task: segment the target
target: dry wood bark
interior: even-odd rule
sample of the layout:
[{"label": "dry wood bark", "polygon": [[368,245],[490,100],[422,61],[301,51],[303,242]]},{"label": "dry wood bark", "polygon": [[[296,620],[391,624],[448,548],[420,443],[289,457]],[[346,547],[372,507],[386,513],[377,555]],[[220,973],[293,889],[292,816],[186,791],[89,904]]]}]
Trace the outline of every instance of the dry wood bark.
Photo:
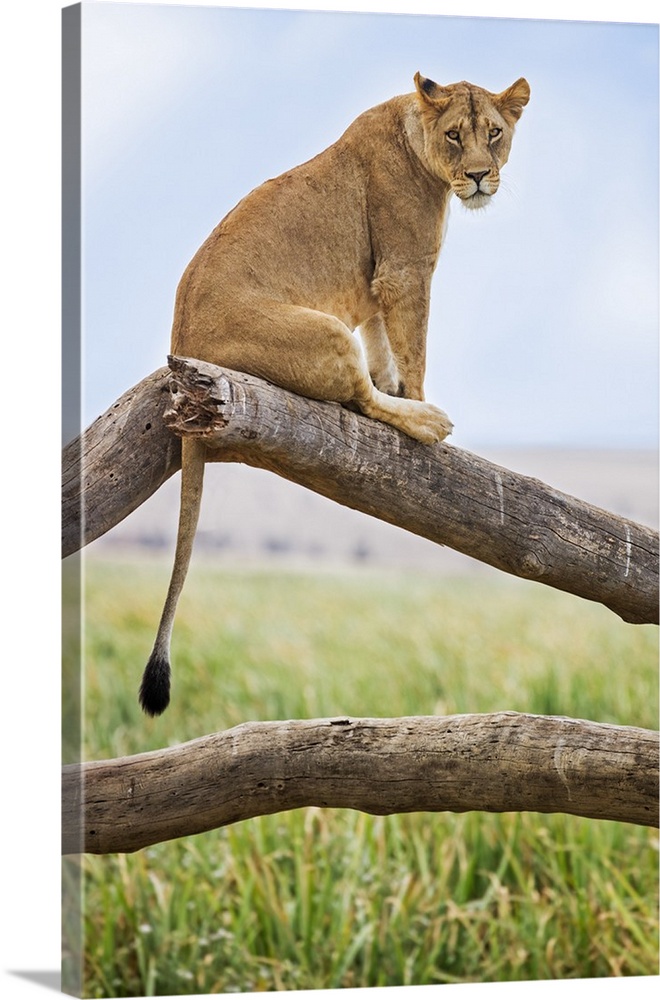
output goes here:
[{"label": "dry wood bark", "polygon": [[328,719],[248,723],[174,747],[122,758],[65,767],[63,785],[63,853],[89,852],[98,854],[135,851],[152,844],[209,830],[252,817],[308,806],[348,808],[379,815],[417,811],[515,811],[554,812],[658,826],[658,734],[646,730],[557,717],[504,712],[489,714],[381,719]]},{"label": "dry wood bark", "polygon": [[448,444],[425,446],[388,427],[337,404],[307,400],[253,377],[194,360],[173,358],[171,382],[164,368],[132,389],[65,450],[64,551],[66,555],[114,526],[181,466],[177,434],[196,434],[208,444],[208,461],[238,461],[270,470],[349,507],[355,508],[506,571],[602,603],[628,622],[658,623],[658,534],[651,529],[605,511]]},{"label": "dry wood bark", "polygon": [[126,517],[150,496],[181,466],[181,441],[165,425],[163,418],[171,403],[170,369],[164,366],[127,391],[79,437],[65,446],[62,456],[62,556],[66,557],[109,530]]}]

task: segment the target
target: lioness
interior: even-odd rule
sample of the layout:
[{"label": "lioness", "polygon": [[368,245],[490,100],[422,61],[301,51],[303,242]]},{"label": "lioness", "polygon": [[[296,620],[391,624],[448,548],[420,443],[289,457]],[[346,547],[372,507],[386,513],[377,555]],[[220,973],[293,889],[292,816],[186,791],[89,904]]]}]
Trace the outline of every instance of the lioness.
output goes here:
[{"label": "lioness", "polygon": [[[361,114],[334,144],[311,160],[255,189],[219,223],[188,265],[177,290],[170,352],[253,374],[304,396],[357,406],[362,413],[388,423],[425,444],[441,441],[451,432],[452,424],[443,411],[424,400],[425,353],[431,279],[440,249],[452,193],[468,208],[483,208],[499,188],[500,168],[507,162],[515,125],[531,95],[527,81],[521,78],[499,95],[465,82],[442,86],[416,73],[414,92],[392,99]],[[153,651],[144,672],[140,692],[141,707],[151,716],[162,713],[170,701],[169,647],[177,601],[185,579],[198,518],[204,470],[204,445],[183,437],[181,507],[174,568]],[[352,332],[359,326],[365,355]]]}]

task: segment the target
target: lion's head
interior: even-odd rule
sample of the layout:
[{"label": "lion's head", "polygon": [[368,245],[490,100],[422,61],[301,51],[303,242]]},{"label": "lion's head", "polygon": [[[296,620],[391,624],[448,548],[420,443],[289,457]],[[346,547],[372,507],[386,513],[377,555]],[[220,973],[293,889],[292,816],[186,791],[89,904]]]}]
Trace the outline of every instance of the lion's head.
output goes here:
[{"label": "lion's head", "polygon": [[449,183],[454,193],[468,209],[484,207],[499,188],[500,169],[508,159],[515,125],[529,99],[530,89],[526,79],[520,78],[504,92],[496,94],[466,82],[442,86],[416,73],[415,79],[424,136],[424,152],[431,171]]}]

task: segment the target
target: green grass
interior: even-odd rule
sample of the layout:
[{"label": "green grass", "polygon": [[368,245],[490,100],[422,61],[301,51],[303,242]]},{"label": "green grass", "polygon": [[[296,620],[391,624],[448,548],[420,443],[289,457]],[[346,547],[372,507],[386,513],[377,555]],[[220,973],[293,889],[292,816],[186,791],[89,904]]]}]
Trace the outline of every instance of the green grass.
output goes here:
[{"label": "green grass", "polygon": [[[421,814],[375,818],[350,811],[310,809],[264,817],[128,855],[84,859],[85,995],[97,997],[658,974],[657,834],[644,828],[559,815]],[[173,650],[174,674],[173,703],[162,718],[148,721],[137,708],[136,692],[153,637],[167,580],[168,566],[87,560],[85,651],[86,759],[99,759],[164,746],[251,720],[334,716],[394,716],[514,710],[658,728],[657,630],[625,624],[603,608],[540,587],[503,578],[448,580],[424,576],[243,572],[198,565],[191,572],[180,607]]]}]

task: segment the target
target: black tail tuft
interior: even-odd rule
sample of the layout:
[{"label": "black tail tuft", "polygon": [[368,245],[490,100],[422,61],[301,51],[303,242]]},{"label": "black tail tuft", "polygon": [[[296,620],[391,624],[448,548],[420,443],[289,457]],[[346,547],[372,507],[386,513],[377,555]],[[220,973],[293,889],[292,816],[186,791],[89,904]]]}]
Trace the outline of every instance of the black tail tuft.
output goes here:
[{"label": "black tail tuft", "polygon": [[139,699],[141,706],[145,713],[151,716],[158,716],[164,712],[170,702],[170,680],[171,672],[168,659],[157,653],[153,652],[145,668],[139,692]]}]

